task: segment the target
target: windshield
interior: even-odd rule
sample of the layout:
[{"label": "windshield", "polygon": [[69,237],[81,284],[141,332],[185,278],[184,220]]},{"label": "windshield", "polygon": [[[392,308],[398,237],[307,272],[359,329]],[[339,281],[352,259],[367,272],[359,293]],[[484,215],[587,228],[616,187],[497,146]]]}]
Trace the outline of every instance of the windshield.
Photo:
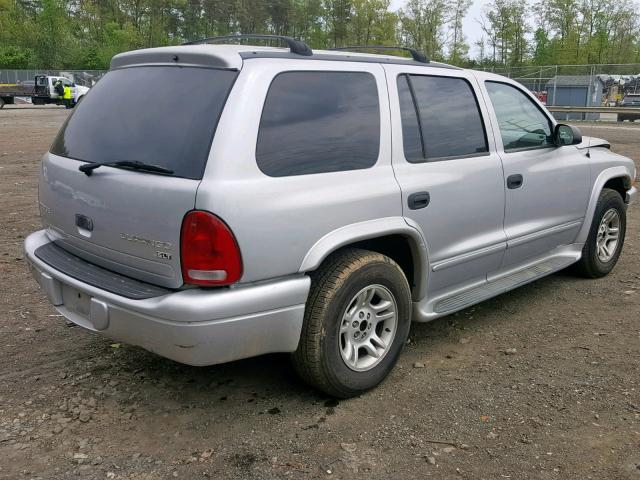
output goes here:
[{"label": "windshield", "polygon": [[174,171],[174,176],[201,180],[218,119],[237,72],[204,68],[169,66],[143,66],[110,71],[94,86],[74,111],[60,131],[51,148],[51,153],[70,158],[90,162],[136,161],[163,167]]}]

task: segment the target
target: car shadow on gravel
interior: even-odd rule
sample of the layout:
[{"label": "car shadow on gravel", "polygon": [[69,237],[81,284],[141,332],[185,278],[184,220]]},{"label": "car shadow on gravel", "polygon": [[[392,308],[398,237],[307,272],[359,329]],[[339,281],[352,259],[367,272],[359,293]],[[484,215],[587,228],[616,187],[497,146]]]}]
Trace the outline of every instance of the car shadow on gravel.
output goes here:
[{"label": "car shadow on gravel", "polygon": [[[109,379],[116,377],[119,385],[129,385],[134,389],[142,390],[150,387],[153,391],[154,403],[163,404],[163,399],[181,404],[218,402],[222,404],[241,401],[247,404],[258,403],[260,399],[287,397],[299,398],[304,396],[307,400],[318,401],[328,398],[307,387],[297,376],[289,360],[289,354],[270,354],[213,366],[197,367],[181,364],[161,357],[137,347],[110,343],[97,336],[95,342],[105,342],[102,347],[110,360],[95,365],[93,375],[99,377],[104,372]],[[102,361],[107,359],[101,354]]]},{"label": "car shadow on gravel", "polygon": [[[96,335],[92,343],[103,353],[93,368],[93,375],[108,378],[141,389],[143,385],[157,386],[153,393],[158,403],[162,403],[161,397],[184,404],[216,401],[222,403],[241,399],[248,404],[255,403],[261,399],[286,398],[315,403],[328,400],[327,396],[314,390],[298,378],[289,360],[289,354],[270,354],[218,365],[203,367],[194,367],[173,362],[137,347],[112,343]],[[562,299],[561,286],[583,281],[565,272],[561,272],[474,306],[428,323],[413,323],[411,331],[409,344],[400,360],[411,360],[411,355],[418,354],[422,357],[439,354],[438,350],[451,348],[451,342],[457,343],[461,337],[471,337],[503,328],[509,330],[516,328],[525,305],[530,304],[533,298]],[[397,377],[394,382],[403,382],[402,377]]]}]

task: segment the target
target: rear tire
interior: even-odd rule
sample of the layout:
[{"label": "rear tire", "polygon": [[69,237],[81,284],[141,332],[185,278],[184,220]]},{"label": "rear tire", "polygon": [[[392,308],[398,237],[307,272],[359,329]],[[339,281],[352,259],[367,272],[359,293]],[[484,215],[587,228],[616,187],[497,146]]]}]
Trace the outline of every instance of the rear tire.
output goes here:
[{"label": "rear tire", "polygon": [[575,267],[575,271],[580,275],[589,278],[599,278],[607,275],[613,268],[617,262],[624,243],[626,228],[626,209],[622,198],[617,191],[605,188],[601,192],[596,206],[592,223],[588,236],[582,251],[582,257]]},{"label": "rear tire", "polygon": [[329,257],[317,271],[312,273],[312,285],[306,307],[300,342],[292,357],[294,367],[301,378],[314,387],[334,397],[347,398],[358,395],[378,385],[392,369],[408,336],[411,317],[411,297],[408,282],[401,268],[390,258],[375,252],[353,248],[341,251]]}]

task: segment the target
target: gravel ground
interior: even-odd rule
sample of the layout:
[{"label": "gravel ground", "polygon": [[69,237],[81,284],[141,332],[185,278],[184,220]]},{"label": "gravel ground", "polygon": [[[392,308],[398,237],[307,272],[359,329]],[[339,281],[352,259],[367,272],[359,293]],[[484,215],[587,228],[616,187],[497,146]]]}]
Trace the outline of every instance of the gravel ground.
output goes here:
[{"label": "gravel ground", "polygon": [[[562,272],[433,323],[413,325],[409,344],[389,379],[371,393],[339,403],[310,390],[294,376],[286,355],[274,355],[206,368],[182,366],[139,349],[113,343],[66,323],[48,303],[27,271],[20,247],[25,236],[39,227],[36,199],[38,161],[68,113],[57,107],[6,108],[0,112],[0,370],[0,479],[106,479],[207,478],[256,479],[362,478],[543,479],[640,479],[640,207],[630,210],[626,244],[617,268],[605,279],[586,281]],[[615,150],[640,162],[640,125],[581,125],[586,134],[610,139]]]}]

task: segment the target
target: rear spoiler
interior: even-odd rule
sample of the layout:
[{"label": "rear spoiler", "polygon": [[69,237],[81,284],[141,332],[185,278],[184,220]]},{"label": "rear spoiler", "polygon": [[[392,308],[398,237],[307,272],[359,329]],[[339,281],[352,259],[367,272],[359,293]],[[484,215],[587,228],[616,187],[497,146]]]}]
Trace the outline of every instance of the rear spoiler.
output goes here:
[{"label": "rear spoiler", "polygon": [[136,50],[115,55],[111,60],[110,69],[137,66],[170,65],[217,68],[239,70],[242,66],[242,59],[237,52],[220,48],[215,49],[205,45],[186,45],[182,46],[161,47]]}]

